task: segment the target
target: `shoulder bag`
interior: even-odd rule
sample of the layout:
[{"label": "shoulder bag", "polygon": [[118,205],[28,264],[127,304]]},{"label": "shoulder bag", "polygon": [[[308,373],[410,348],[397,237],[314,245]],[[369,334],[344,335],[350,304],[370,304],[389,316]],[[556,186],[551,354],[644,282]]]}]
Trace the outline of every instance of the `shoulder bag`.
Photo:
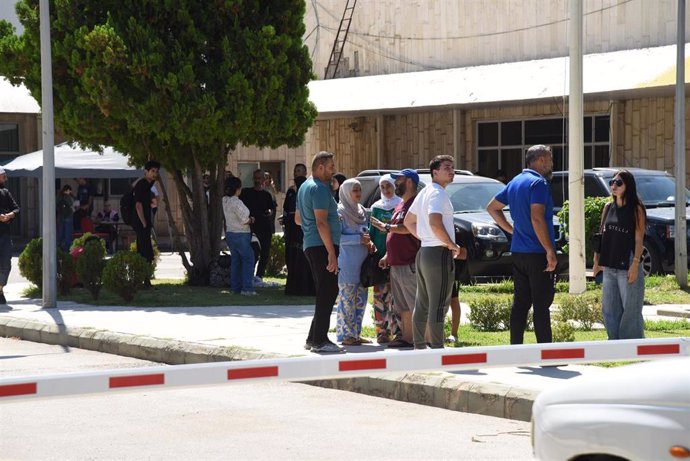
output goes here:
[{"label": "shoulder bag", "polygon": [[600,225],[599,232],[595,233],[592,238],[592,244],[593,252],[597,253],[601,253],[601,247],[603,235],[603,230],[604,226],[610,207],[610,202],[605,205],[604,213]]}]

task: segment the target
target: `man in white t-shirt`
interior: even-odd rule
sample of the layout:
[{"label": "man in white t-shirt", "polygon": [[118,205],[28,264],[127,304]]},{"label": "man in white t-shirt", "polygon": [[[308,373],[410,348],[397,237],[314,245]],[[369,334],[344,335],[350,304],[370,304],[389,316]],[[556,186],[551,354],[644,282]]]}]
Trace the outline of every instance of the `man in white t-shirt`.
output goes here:
[{"label": "man in white t-shirt", "polygon": [[454,278],[455,258],[464,259],[468,256],[466,250],[454,242],[453,207],[444,187],[453,182],[454,174],[454,158],[448,155],[438,155],[432,159],[429,166],[433,182],[420,192],[407,213],[404,223],[408,230],[421,241],[421,247],[416,258],[417,289],[413,319],[413,339],[415,349],[426,349],[425,329],[429,332],[429,343],[432,348],[444,348],[444,320],[450,300]]}]

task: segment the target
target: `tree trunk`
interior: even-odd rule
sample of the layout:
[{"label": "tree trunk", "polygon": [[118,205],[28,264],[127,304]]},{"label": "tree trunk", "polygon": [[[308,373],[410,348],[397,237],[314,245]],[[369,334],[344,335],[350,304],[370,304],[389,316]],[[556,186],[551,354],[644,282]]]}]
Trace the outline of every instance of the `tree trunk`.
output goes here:
[{"label": "tree trunk", "polygon": [[175,170],[174,179],[180,199],[180,203],[186,236],[189,245],[190,255],[190,262],[183,255],[183,262],[188,274],[188,284],[195,286],[204,286],[209,284],[210,263],[218,257],[220,250],[223,217],[222,212],[222,198],[224,171],[226,160],[225,156],[220,156],[215,165],[211,166],[211,177],[209,193],[209,202],[203,184],[203,176],[204,172],[192,153],[193,165],[188,174],[191,184],[191,189],[187,184],[181,170]]}]

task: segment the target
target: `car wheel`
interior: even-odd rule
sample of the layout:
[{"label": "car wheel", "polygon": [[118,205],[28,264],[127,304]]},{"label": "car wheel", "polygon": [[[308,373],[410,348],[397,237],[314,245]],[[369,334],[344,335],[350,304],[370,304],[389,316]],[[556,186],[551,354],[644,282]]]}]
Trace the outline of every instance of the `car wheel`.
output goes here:
[{"label": "car wheel", "polygon": [[659,253],[649,242],[645,240],[643,247],[641,259],[644,272],[645,276],[661,272],[661,259]]}]

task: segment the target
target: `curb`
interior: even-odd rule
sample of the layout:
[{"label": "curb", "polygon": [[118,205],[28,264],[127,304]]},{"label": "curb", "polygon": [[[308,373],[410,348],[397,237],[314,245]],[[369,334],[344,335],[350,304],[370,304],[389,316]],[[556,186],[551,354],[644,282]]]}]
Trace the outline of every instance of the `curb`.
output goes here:
[{"label": "curb", "polygon": [[669,310],[661,308],[657,310],[657,315],[662,316],[674,317],[681,318],[685,318],[690,319],[690,308],[686,309],[677,309]]},{"label": "curb", "polygon": [[[332,389],[344,390],[372,396],[437,407],[450,410],[523,421],[530,421],[533,402],[539,391],[521,389],[496,383],[477,383],[463,381],[454,374],[443,372],[430,373],[391,373],[377,376],[306,381],[301,383]],[[33,342],[73,347],[173,365],[288,357],[283,355],[263,353],[259,351],[230,346],[213,346],[176,340],[168,340],[87,328],[69,328],[59,325],[0,316],[0,337],[14,337]]]},{"label": "curb", "polygon": [[67,328],[63,325],[57,325],[40,322],[0,317],[0,337],[15,337],[32,342],[73,347],[173,365],[272,358],[283,357],[276,354],[265,354],[260,351],[231,346],[210,346],[198,343],[161,339],[116,332],[86,328]]},{"label": "curb", "polygon": [[466,382],[449,373],[423,373],[409,374],[400,374],[380,375],[376,377],[361,377],[311,381],[303,383],[327,388],[350,391],[368,395],[441,408],[449,410],[530,422],[533,402],[539,391],[519,389],[496,383],[479,383]]}]

